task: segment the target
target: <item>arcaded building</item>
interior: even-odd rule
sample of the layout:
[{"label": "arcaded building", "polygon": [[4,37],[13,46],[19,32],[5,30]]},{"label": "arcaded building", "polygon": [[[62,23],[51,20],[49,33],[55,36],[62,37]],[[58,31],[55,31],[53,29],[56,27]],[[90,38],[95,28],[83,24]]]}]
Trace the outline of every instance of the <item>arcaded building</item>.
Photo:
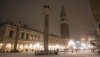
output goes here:
[{"label": "arcaded building", "polygon": [[[44,43],[44,38],[43,34],[45,33],[38,31],[28,28],[28,26],[19,24],[20,25],[19,30],[19,31],[18,35],[16,35],[16,32],[18,32],[17,28],[19,27],[15,24],[8,22],[9,23],[4,23],[0,25],[0,50],[3,51],[8,52],[14,49],[14,45],[15,39],[16,37],[17,36],[17,41],[18,39],[17,46],[17,50],[24,52],[27,52],[25,51],[30,52],[28,51],[42,50],[44,49],[44,45],[43,47],[44,44],[43,41]],[[58,36],[51,34],[49,34],[48,44],[50,44],[48,46],[49,50],[54,50],[58,49],[62,50],[66,49],[66,40]]]}]

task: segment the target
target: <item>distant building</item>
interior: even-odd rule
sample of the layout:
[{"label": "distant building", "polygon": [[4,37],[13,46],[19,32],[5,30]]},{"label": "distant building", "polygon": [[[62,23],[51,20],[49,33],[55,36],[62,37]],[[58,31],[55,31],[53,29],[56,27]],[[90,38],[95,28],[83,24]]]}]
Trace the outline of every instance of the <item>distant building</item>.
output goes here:
[{"label": "distant building", "polygon": [[98,42],[97,41],[97,32],[95,32],[88,35],[88,43],[90,44]]},{"label": "distant building", "polygon": [[[38,31],[34,30],[33,30],[29,28],[25,25],[23,26],[21,25],[19,29],[19,32],[17,40],[18,38],[17,49],[17,50],[25,52],[26,51],[32,51],[39,50],[43,50],[43,49],[44,45],[43,47],[44,43],[43,45],[44,39],[43,32]],[[8,23],[3,23],[5,24],[1,24],[0,27],[0,50],[3,51],[8,52],[14,49],[14,43],[16,35],[16,31],[17,27],[16,24]],[[49,34],[49,38],[48,41],[49,47],[48,45],[50,51],[51,50],[58,50],[56,49],[64,50],[66,47],[66,40],[61,38],[61,37],[51,34]]]},{"label": "distant building", "polygon": [[94,18],[96,22],[96,26],[97,36],[97,42],[98,40],[97,45],[99,46],[97,46],[100,51],[100,0],[90,0],[92,11]]},{"label": "distant building", "polygon": [[92,9],[93,14],[95,17],[99,17],[100,19],[100,0],[90,0]]}]

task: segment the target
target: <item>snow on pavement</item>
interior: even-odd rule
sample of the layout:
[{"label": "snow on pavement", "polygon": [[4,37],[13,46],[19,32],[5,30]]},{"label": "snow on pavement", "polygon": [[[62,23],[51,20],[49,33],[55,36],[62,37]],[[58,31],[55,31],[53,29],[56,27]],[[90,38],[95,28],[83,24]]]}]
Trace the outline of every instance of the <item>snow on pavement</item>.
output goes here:
[{"label": "snow on pavement", "polygon": [[60,52],[59,55],[41,55],[35,56],[34,53],[0,53],[0,57],[100,57],[100,55],[96,54],[97,53],[87,52],[82,52],[74,53],[68,52],[70,53],[64,52]]}]

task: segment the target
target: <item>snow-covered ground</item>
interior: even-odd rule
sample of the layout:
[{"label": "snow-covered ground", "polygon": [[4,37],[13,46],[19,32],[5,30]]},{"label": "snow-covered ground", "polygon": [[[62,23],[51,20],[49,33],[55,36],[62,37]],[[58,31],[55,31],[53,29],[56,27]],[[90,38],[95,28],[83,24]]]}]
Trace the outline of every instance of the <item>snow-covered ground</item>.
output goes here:
[{"label": "snow-covered ground", "polygon": [[41,55],[35,56],[34,53],[30,52],[32,53],[0,53],[0,57],[100,57],[100,55],[99,55],[96,53],[95,53],[88,51],[81,51],[79,52],[73,52],[75,53],[67,52],[61,52],[57,55],[42,55],[44,56]]}]

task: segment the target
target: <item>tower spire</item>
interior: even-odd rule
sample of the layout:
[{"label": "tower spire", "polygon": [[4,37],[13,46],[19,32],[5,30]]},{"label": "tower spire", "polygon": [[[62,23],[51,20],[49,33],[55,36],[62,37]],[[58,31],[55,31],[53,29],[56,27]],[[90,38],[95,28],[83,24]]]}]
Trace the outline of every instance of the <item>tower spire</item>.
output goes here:
[{"label": "tower spire", "polygon": [[67,17],[66,11],[64,6],[63,4],[61,11],[60,17]]}]

